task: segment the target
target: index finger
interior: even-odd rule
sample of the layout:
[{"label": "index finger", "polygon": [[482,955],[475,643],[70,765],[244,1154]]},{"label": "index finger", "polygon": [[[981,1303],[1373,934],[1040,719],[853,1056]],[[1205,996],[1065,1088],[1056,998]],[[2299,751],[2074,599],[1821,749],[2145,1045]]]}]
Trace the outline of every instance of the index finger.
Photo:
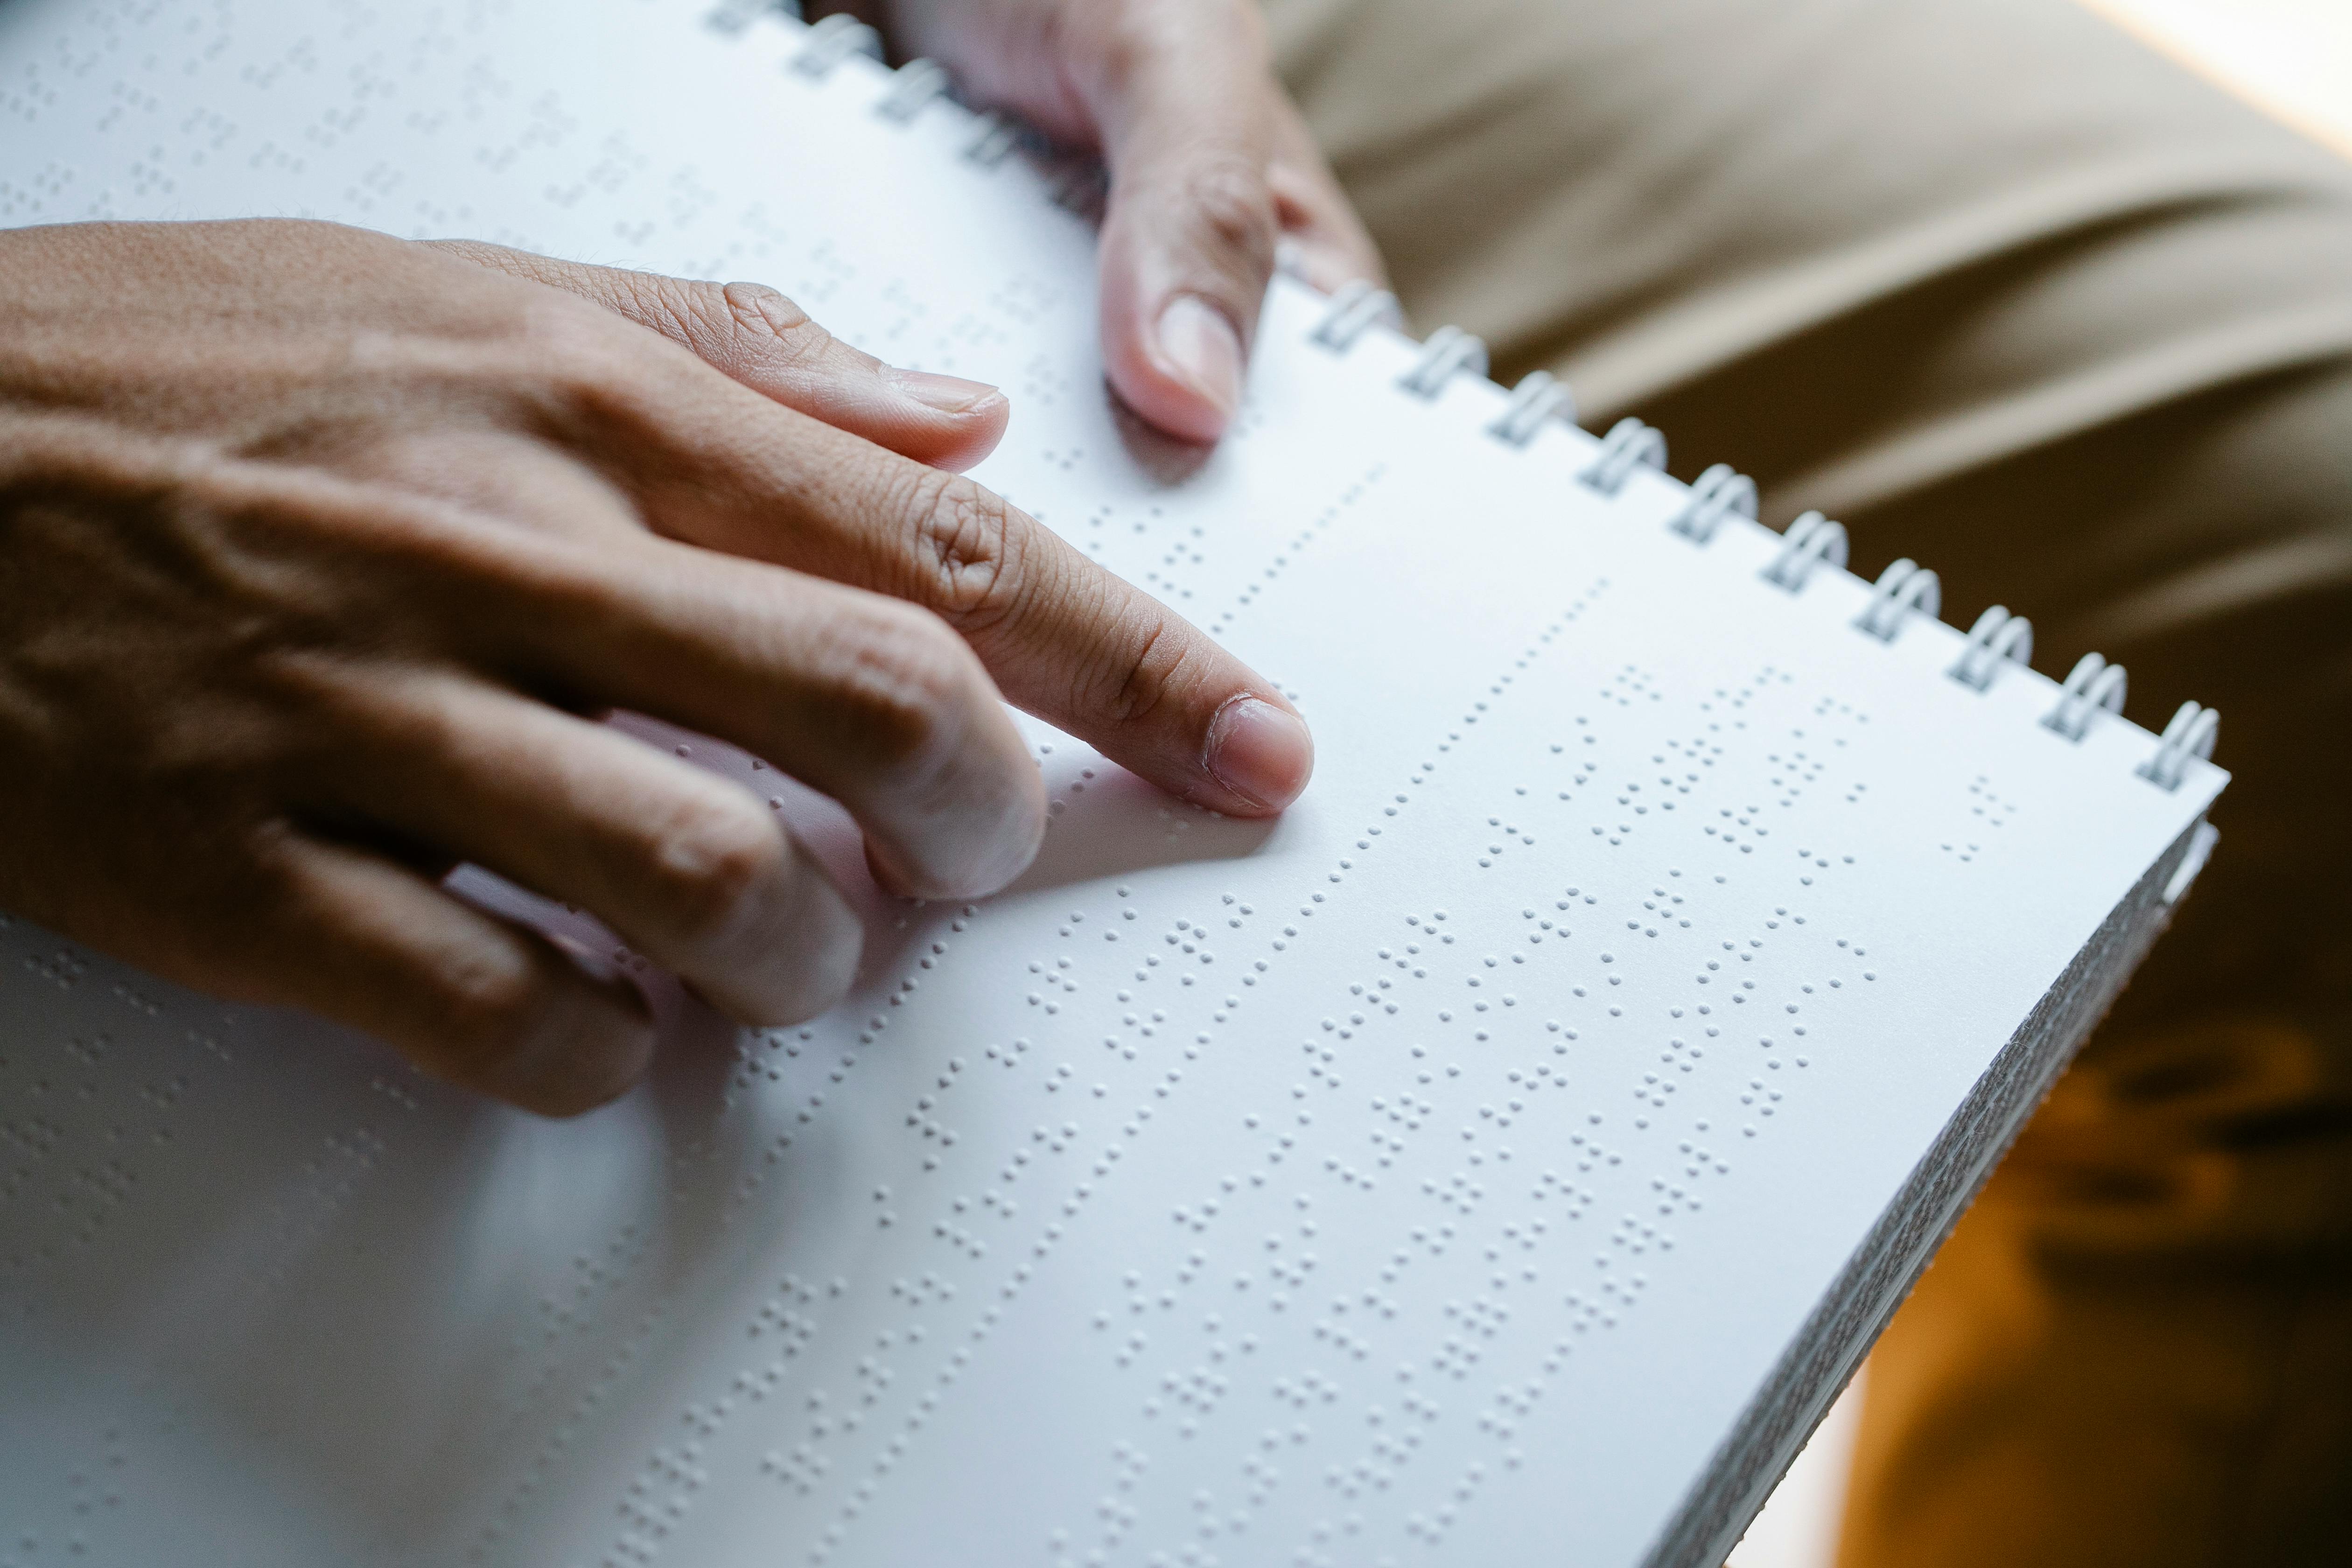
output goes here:
[{"label": "index finger", "polygon": [[1305,788],[1314,753],[1306,723],[1277,689],[1166,605],[1091,561],[1049,530],[977,483],[892,455],[836,429],[767,405],[730,412],[659,398],[642,412],[672,453],[660,468],[675,479],[624,474],[655,525],[687,542],[779,564],[910,601],[939,615],[970,644],[1010,701],[1097,747],[1104,754],[1186,799],[1233,816],[1278,813]]},{"label": "index finger", "polygon": [[1090,559],[1012,505],[970,479],[926,469],[884,473],[860,468],[838,475],[819,489],[798,543],[812,570],[923,604],[964,636],[1011,701],[1094,745],[1106,755],[1189,800],[1235,816],[1263,816],[1282,810],[1303,790],[1312,771],[1313,745],[1304,720],[1277,689],[1175,612]]}]

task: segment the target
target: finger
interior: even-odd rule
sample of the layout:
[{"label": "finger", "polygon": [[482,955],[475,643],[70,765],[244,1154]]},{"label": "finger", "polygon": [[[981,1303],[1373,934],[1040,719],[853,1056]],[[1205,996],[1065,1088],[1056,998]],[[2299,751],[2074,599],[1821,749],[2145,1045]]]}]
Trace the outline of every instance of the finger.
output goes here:
[{"label": "finger", "polygon": [[333,807],[461,856],[536,892],[594,914],[639,952],[681,977],[714,1005],[747,1025],[793,1024],[831,1008],[854,983],[863,932],[851,905],[766,807],[735,784],[664,755],[618,732],[456,676],[427,676],[375,684],[373,744],[354,745],[337,760],[328,788]]},{"label": "finger", "polygon": [[[457,526],[479,528],[486,519],[529,523],[565,537],[632,542],[644,539],[645,528],[625,488],[597,468],[553,444],[507,429],[472,428],[419,430],[394,426],[343,441],[333,460],[338,478],[367,484],[375,494],[394,493],[446,503],[459,516],[441,515]],[[657,344],[666,357],[676,352]]]},{"label": "finger", "polygon": [[892,366],[836,339],[782,293],[762,284],[688,281],[662,275],[572,263],[477,241],[436,241],[435,247],[468,261],[582,297],[686,347],[710,365],[770,398],[919,461],[961,471],[985,458],[1001,440],[1010,416],[1009,403],[999,389],[978,382]]},{"label": "finger", "polygon": [[275,884],[268,945],[281,965],[262,980],[268,995],[380,1037],[433,1075],[547,1115],[574,1115],[616,1097],[643,1074],[653,1050],[653,1026],[642,999],[627,983],[594,980],[543,939],[470,908],[410,870],[360,850],[289,831],[278,836],[268,850]]},{"label": "finger", "polygon": [[1111,178],[1100,255],[1102,331],[1109,379],[1122,398],[1142,416],[1179,437],[1207,442],[1222,435],[1240,404],[1247,357],[1277,248],[1276,205],[1267,174],[1275,153],[1274,84],[1258,11],[1244,0],[1199,0],[1181,5],[1078,7],[1068,42],[1077,89],[1095,117]]},{"label": "finger", "polygon": [[723,409],[697,410],[684,398],[661,400],[639,411],[672,448],[652,469],[701,476],[699,483],[646,489],[638,502],[660,529],[710,550],[766,560],[925,607],[963,637],[1007,699],[1097,746],[1110,757],[1189,799],[1238,816],[1281,810],[1303,789],[1313,763],[1306,725],[1278,690],[1172,611],[1087,558],[1055,534],[971,480],[887,458],[841,433],[814,426],[772,446]]},{"label": "finger", "polygon": [[[971,481],[892,456],[847,433],[763,401],[684,357],[615,355],[609,345],[581,342],[551,372],[568,420],[551,434],[610,476],[658,533],[703,550],[772,563],[929,609],[968,642],[1006,698],[1089,741],[1116,760],[1191,800],[1239,816],[1277,812],[1303,789],[1313,763],[1306,726],[1280,692],[1184,621]],[[793,769],[875,824],[854,793],[862,773],[888,791],[981,803],[961,819],[1043,825],[1034,765],[1015,793],[976,701],[946,660],[908,658],[930,623],[866,598],[853,612],[873,636],[845,639],[829,658],[802,639],[844,606],[810,600],[809,620],[797,625],[782,583],[730,567],[718,594],[677,597],[660,625],[674,628],[677,607],[742,627],[723,640],[779,654],[730,666],[768,671],[769,687],[661,679],[655,710],[783,763],[773,748],[791,742],[766,716],[781,708],[839,743],[856,763],[828,781],[805,743]],[[496,622],[495,637],[539,637],[534,652],[562,677],[564,647],[599,660],[585,695],[634,707],[642,700],[607,694],[646,686],[660,663],[614,656],[650,627],[643,605],[659,580],[684,579],[694,551],[642,563],[607,549],[564,552],[484,538],[471,548],[508,554],[450,581],[530,582],[551,597],[547,613],[518,616],[509,604],[469,604],[461,622]],[[830,671],[826,687],[856,700],[802,701],[789,685],[793,668]],[[992,867],[1010,834],[982,833],[974,864]],[[722,690],[734,700],[726,711],[692,716]],[[671,648],[694,645],[664,630]]]},{"label": "finger", "polygon": [[1379,251],[1295,105],[1284,93],[1274,103],[1276,154],[1268,171],[1285,266],[1312,286],[1329,293],[1360,279],[1386,287],[1386,269]]},{"label": "finger", "polygon": [[[978,657],[933,614],[890,598],[773,566],[641,535],[625,545],[584,549],[491,537],[475,542],[447,588],[449,614],[497,665],[525,688],[559,694],[580,709],[628,708],[732,742],[842,803],[861,824],[886,887],[917,898],[975,897],[995,892],[1026,868],[1043,835],[1046,806],[1037,769]],[[931,473],[816,425],[805,432],[895,470]],[[685,462],[703,492],[730,471]],[[719,445],[710,459],[741,465],[741,453]],[[753,502],[772,532],[777,501]],[[374,705],[373,694],[345,694],[340,700]],[[690,426],[705,424],[690,407],[677,410]]]},{"label": "finger", "polygon": [[[380,601],[435,612],[435,648],[507,684],[580,712],[631,708],[733,742],[838,799],[862,822],[892,890],[927,899],[993,893],[1026,868],[1044,832],[1045,799],[1037,770],[978,658],[933,614],[872,594],[722,553],[729,528],[686,525],[724,516],[736,535],[777,552],[792,533],[787,480],[811,456],[919,475],[933,471],[756,396],[665,344],[656,356],[593,351],[562,373],[554,404],[589,410],[575,426],[547,433],[612,482],[567,494],[577,511],[541,528],[502,527],[436,500],[403,502],[306,474],[247,501],[257,517],[282,508],[335,519],[337,554]],[[347,665],[289,654],[280,672],[342,732],[364,734],[386,721],[378,678],[355,679]],[[495,447],[460,448],[488,466],[504,460]],[[646,521],[709,549],[649,535]]]}]

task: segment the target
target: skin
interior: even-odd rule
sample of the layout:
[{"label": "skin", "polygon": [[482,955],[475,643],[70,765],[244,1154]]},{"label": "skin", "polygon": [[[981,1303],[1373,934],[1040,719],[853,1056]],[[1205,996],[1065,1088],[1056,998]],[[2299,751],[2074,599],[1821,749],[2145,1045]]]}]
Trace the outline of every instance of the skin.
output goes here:
[{"label": "skin", "polygon": [[1204,443],[1221,437],[1236,409],[1261,303],[1278,255],[1321,289],[1384,277],[1380,256],[1273,71],[1262,15],[1253,0],[864,0],[811,9],[853,13],[884,32],[895,58],[931,57],[949,68],[970,98],[1013,112],[1061,142],[1100,153],[1111,178],[1100,247],[1102,334],[1109,382],[1131,408],[1172,435]]},{"label": "skin", "polygon": [[[646,1070],[653,1029],[641,994],[446,890],[442,877],[466,860],[595,915],[722,1010],[750,1025],[788,1024],[830,1008],[855,977],[861,930],[841,891],[752,795],[597,722],[615,708],[647,713],[737,743],[841,802],[863,826],[874,874],[895,891],[935,899],[990,894],[1026,868],[1045,822],[1041,781],[1002,705],[1034,711],[1178,795],[1235,816],[1278,812],[1306,785],[1312,742],[1280,693],[1197,630],[958,472],[993,448],[1010,411],[994,388],[886,365],[837,342],[775,290],[585,268],[473,243],[412,244],[326,224],[261,222],[0,230],[0,907],[225,998],[299,1006],[376,1034],[429,1071],[534,1110],[569,1115],[615,1097]],[[1108,358],[1118,392],[1175,433],[1213,438],[1233,409],[1216,333],[1245,344],[1278,233],[1304,235],[1326,266],[1357,273],[1369,251],[1328,178],[1299,174],[1258,36],[1209,3],[980,4],[889,19],[1058,133],[1103,146],[1116,179],[1104,252]],[[1314,188],[1296,212],[1277,195],[1292,178]]]}]

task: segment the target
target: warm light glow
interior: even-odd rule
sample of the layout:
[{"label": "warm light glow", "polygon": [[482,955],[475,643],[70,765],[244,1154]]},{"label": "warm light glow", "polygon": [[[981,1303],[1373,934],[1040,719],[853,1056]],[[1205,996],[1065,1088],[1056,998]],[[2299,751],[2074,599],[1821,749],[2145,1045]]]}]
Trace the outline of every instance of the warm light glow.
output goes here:
[{"label": "warm light glow", "polygon": [[2083,0],[2090,6],[2157,47],[2222,82],[2263,109],[2352,155],[2352,6],[2344,0]]}]

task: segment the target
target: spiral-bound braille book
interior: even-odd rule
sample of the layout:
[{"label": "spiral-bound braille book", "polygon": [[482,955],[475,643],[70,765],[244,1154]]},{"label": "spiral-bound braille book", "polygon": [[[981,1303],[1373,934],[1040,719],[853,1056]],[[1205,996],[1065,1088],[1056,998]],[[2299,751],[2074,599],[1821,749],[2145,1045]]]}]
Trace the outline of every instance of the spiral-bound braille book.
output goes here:
[{"label": "spiral-bound braille book", "polygon": [[2122,718],[2123,670],[2090,658],[2058,682],[2032,670],[2028,621],[1996,607],[1946,626],[1932,570],[1852,577],[1835,521],[1759,527],[1753,486],[1726,468],[1668,478],[1663,437],[1633,419],[1588,435],[1558,383],[1489,384],[1475,338],[1402,336],[1385,296],[1274,284],[1238,427],[1213,452],[1162,447],[1115,414],[1099,371],[1087,177],[960,100],[935,68],[884,68],[862,29],[685,0],[383,6],[350,0],[9,0],[0,11],[0,223],[296,214],[783,289],[838,333],[890,361],[1003,385],[1015,413],[981,479],[1279,679],[1315,725],[1318,776],[1279,821],[1229,821],[1158,794],[1069,738],[1027,724],[1054,814],[1036,867],[985,904],[909,904],[874,890],[839,811],[723,746],[665,733],[787,816],[855,892],[870,936],[856,997],[807,1026],[737,1033],[650,973],[666,1039],[651,1081],[578,1121],[544,1122],[425,1079],[373,1040],[176,989],[17,919],[0,935],[0,1563],[522,1565],[1498,1564],[1714,1568],[2204,858],[2215,718],[2190,705],[2160,737]]}]

